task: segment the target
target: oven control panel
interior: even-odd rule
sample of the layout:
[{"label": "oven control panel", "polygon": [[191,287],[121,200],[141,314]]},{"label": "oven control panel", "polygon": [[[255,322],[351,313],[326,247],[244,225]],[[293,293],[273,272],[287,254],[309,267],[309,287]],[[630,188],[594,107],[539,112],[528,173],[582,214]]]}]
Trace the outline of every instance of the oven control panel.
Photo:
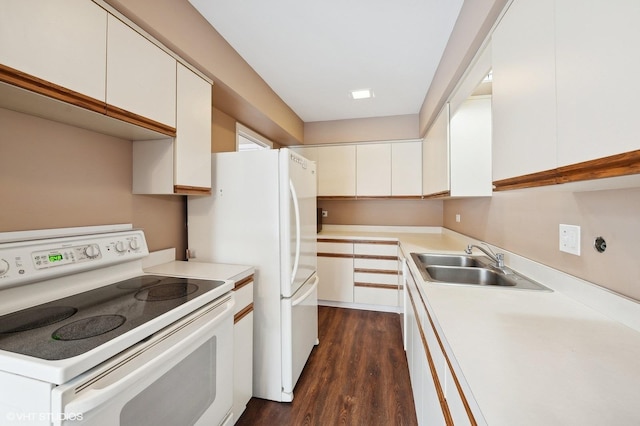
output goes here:
[{"label": "oven control panel", "polygon": [[69,275],[88,270],[101,268],[142,258],[148,254],[144,233],[140,230],[132,230],[125,232],[117,232],[92,235],[67,237],[28,241],[22,241],[5,244],[0,244],[0,288],[49,279],[64,275]]}]

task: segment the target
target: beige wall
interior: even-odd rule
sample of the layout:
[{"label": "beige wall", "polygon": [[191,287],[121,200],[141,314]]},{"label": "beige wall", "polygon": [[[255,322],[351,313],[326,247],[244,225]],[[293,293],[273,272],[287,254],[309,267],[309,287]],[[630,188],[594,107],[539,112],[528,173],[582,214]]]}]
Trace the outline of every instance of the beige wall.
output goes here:
[{"label": "beige wall", "polygon": [[323,223],[339,225],[376,225],[399,226],[443,226],[443,202],[438,200],[375,200],[318,200],[318,207],[328,211],[328,217],[323,219]]},{"label": "beige wall", "polygon": [[419,113],[419,132],[421,136],[425,134],[431,124],[471,62],[473,58],[509,0],[465,0],[440,62]]},{"label": "beige wall", "polygon": [[0,197],[2,204],[0,211],[0,231],[9,231],[122,223],[129,223],[144,229],[151,251],[176,246],[178,258],[183,258],[186,246],[185,217],[185,198],[180,196],[154,196],[132,195],[132,142],[4,109],[0,109]]},{"label": "beige wall", "polygon": [[231,152],[236,150],[236,120],[232,117],[220,110],[213,108],[212,115],[211,152]]},{"label": "beige wall", "polygon": [[[461,200],[449,200],[444,202],[444,226],[488,242],[508,250],[631,297],[640,301],[640,263],[636,260],[640,233],[640,189],[631,189],[583,192],[558,192],[547,189],[495,193],[493,198]],[[560,223],[581,226],[581,257],[559,251],[559,228]],[[608,243],[605,253],[599,254],[593,247],[593,241],[598,236],[603,236]],[[455,214],[461,214],[461,223],[455,223]]]},{"label": "beige wall", "polygon": [[303,139],[303,122],[219,34],[208,23],[187,0],[107,0],[105,1],[215,81],[213,92],[213,105],[243,123],[277,143],[288,145],[301,143]]},{"label": "beige wall", "polygon": [[408,115],[342,120],[304,123],[304,141],[306,145],[330,143],[336,143],[414,139],[419,138],[418,114]]}]

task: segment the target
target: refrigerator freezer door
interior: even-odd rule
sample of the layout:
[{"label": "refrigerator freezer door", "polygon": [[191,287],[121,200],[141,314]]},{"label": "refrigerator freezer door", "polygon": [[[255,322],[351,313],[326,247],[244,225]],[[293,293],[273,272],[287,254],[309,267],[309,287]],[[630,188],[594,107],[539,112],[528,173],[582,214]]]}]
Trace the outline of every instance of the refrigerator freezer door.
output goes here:
[{"label": "refrigerator freezer door", "polygon": [[283,248],[282,257],[282,284],[281,293],[284,298],[291,297],[309,278],[317,270],[316,249],[317,228],[316,217],[316,196],[317,192],[316,169],[315,163],[306,159],[287,149],[280,149],[281,180],[280,187],[282,218],[281,244]]},{"label": "refrigerator freezer door", "polygon": [[300,288],[293,298],[282,299],[283,334],[282,339],[282,402],[289,402],[293,400],[293,390],[300,376],[313,347],[318,344],[317,299],[318,278],[315,274],[311,279]]}]

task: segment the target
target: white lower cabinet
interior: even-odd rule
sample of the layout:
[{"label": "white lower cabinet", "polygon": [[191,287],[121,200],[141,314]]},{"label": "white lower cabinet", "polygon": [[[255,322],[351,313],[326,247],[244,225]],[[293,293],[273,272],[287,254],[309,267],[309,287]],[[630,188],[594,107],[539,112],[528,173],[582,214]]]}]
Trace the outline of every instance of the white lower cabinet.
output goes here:
[{"label": "white lower cabinet", "polygon": [[385,310],[396,310],[400,304],[399,295],[400,272],[397,241],[383,240],[369,240],[365,242],[357,240],[323,239],[319,237],[317,248],[318,273],[321,278],[318,293],[319,300],[377,306]]},{"label": "white lower cabinet", "polygon": [[486,424],[481,416],[474,415],[469,407],[469,400],[458,385],[460,379],[451,368],[450,360],[453,355],[445,353],[442,343],[444,339],[436,331],[436,320],[428,312],[426,303],[417,283],[409,269],[405,268],[404,282],[405,312],[405,347],[417,416],[418,424],[431,426],[436,425],[467,425]]},{"label": "white lower cabinet", "polygon": [[252,396],[253,380],[252,381],[253,372],[253,275],[237,282],[234,289],[235,304],[234,311],[234,360],[233,383],[233,417],[237,421],[244,411]]},{"label": "white lower cabinet", "polygon": [[359,303],[395,307],[399,306],[398,295],[398,289],[400,277],[399,272],[398,246],[396,241],[369,241],[365,243],[354,242],[354,302]]},{"label": "white lower cabinet", "polygon": [[349,241],[340,241],[336,242],[322,241],[318,241],[317,248],[317,261],[318,275],[320,279],[318,289],[318,300],[342,302],[353,302],[353,243]]}]

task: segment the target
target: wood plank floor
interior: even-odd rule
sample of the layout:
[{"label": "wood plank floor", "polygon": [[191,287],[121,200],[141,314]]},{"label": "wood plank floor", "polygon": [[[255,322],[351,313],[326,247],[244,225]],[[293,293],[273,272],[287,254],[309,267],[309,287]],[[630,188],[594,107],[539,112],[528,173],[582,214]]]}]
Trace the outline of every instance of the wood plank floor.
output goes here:
[{"label": "wood plank floor", "polygon": [[267,425],[271,426],[290,425],[416,425],[417,423],[407,363],[402,343],[400,318],[397,314],[319,306],[319,345],[314,348],[303,372],[294,390],[294,400],[290,403],[282,403],[252,398],[236,425]]}]

